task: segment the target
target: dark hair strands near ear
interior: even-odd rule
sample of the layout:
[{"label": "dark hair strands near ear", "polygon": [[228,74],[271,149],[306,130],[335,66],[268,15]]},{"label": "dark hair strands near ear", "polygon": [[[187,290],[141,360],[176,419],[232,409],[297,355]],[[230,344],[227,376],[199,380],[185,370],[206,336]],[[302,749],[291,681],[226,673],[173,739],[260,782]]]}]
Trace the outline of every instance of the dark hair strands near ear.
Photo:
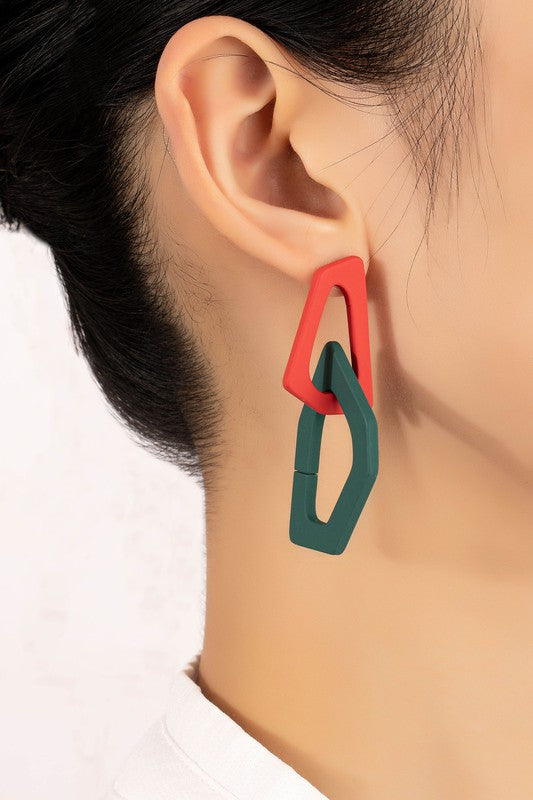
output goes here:
[{"label": "dark hair strands near ear", "polygon": [[[218,398],[211,370],[168,286],[150,212],[148,183],[142,160],[144,143],[156,114],[153,87],[158,60],[172,33],[191,20],[208,15],[226,15],[244,19],[274,38],[298,62],[319,78],[360,86],[368,95],[392,104],[397,117],[396,129],[406,136],[421,179],[425,177],[430,215],[442,169],[445,135],[451,130],[458,156],[459,121],[470,100],[467,65],[472,41],[468,3],[463,0],[366,0],[318,2],[311,0],[226,0],[161,0],[149,3],[119,0],[74,1],[46,0],[0,0],[0,218],[13,230],[22,226],[49,245],[65,295],[76,349],[84,355],[114,414],[146,448],[205,482],[217,462]],[[338,92],[340,102],[350,102]]]}]

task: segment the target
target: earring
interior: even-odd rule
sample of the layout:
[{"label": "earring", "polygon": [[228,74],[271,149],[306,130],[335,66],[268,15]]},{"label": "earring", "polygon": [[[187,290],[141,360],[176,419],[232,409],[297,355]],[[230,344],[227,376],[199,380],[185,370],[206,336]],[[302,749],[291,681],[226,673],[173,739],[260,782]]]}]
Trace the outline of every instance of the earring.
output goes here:
[{"label": "earring", "polygon": [[[376,479],[378,471],[378,432],[376,418],[372,409],[373,393],[369,343],[366,281],[363,262],[358,256],[349,256],[324,265],[315,271],[283,378],[283,387],[304,402],[298,424],[289,529],[290,540],[295,544],[330,554],[341,554],[346,547]],[[319,520],[316,513],[316,500],[320,452],[325,415],[344,413],[352,436],[353,460],[350,472],[328,521]],[[351,362],[338,341],[328,341],[322,351],[312,381],[309,374],[310,359],[324,305],[333,285],[340,288],[346,300],[351,356]]]}]

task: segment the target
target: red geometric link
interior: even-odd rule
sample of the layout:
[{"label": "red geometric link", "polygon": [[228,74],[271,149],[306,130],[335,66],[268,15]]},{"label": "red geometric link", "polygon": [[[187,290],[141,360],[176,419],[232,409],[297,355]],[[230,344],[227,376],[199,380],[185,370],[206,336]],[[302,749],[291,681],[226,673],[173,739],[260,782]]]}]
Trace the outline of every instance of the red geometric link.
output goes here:
[{"label": "red geometric link", "polygon": [[346,302],[352,366],[371,408],[373,404],[373,393],[369,341],[367,296],[364,263],[358,256],[348,256],[325,265],[315,271],[285,371],[283,378],[283,385],[285,389],[321,414],[343,414],[342,407],[332,392],[322,392],[315,387],[310,376],[310,360],[320,320],[326,300],[332,287],[337,285],[343,293]]}]

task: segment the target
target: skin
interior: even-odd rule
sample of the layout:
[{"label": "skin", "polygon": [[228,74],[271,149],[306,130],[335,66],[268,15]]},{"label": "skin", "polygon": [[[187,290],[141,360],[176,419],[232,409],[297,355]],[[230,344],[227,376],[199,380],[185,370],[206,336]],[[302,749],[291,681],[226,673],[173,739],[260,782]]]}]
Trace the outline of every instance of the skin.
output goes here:
[{"label": "skin", "polygon": [[[485,0],[481,33],[485,67],[475,77],[476,104],[463,143],[459,198],[439,197],[430,236],[424,240],[424,192],[417,189],[406,140],[389,134],[392,119],[385,106],[375,109],[341,103],[293,72],[296,62],[258,28],[230,17],[203,17],[177,30],[164,49],[155,78],[157,114],[146,152],[159,245],[172,257],[168,277],[212,366],[219,390],[223,457],[206,490],[207,577],[205,637],[199,679],[202,691],[252,735],[330,798],[371,800],[449,798],[526,800],[533,784],[533,513],[532,336],[533,272],[530,261],[533,196],[532,7],[527,0]],[[291,544],[288,533],[295,439],[301,403],[282,388],[282,378],[314,269],[351,253],[360,256],[366,265],[375,410],[379,431],[379,476],[344,554],[332,557]],[[343,416],[326,417],[320,466],[317,512],[328,518],[351,464],[351,439]],[[345,302],[337,289],[328,300],[311,360],[311,374],[325,341],[335,338],[348,351]],[[357,86],[341,90],[357,98]]]}]

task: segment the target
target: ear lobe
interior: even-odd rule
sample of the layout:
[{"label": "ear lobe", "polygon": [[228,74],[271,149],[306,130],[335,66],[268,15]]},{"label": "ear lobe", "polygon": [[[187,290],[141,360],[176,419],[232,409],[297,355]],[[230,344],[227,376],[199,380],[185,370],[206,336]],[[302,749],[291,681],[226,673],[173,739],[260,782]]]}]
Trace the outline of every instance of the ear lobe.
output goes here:
[{"label": "ear lobe", "polygon": [[[178,171],[186,189],[212,225],[242,250],[298,279],[309,280],[316,267],[354,252],[354,227],[361,233],[361,219],[354,220],[353,211],[324,179],[316,180],[309,174],[303,159],[291,143],[300,110],[309,97],[308,85],[271,39],[255,27],[234,17],[202,17],[182,27],[167,44],[158,65],[155,84],[156,100]],[[321,145],[311,140],[309,147]]]}]

